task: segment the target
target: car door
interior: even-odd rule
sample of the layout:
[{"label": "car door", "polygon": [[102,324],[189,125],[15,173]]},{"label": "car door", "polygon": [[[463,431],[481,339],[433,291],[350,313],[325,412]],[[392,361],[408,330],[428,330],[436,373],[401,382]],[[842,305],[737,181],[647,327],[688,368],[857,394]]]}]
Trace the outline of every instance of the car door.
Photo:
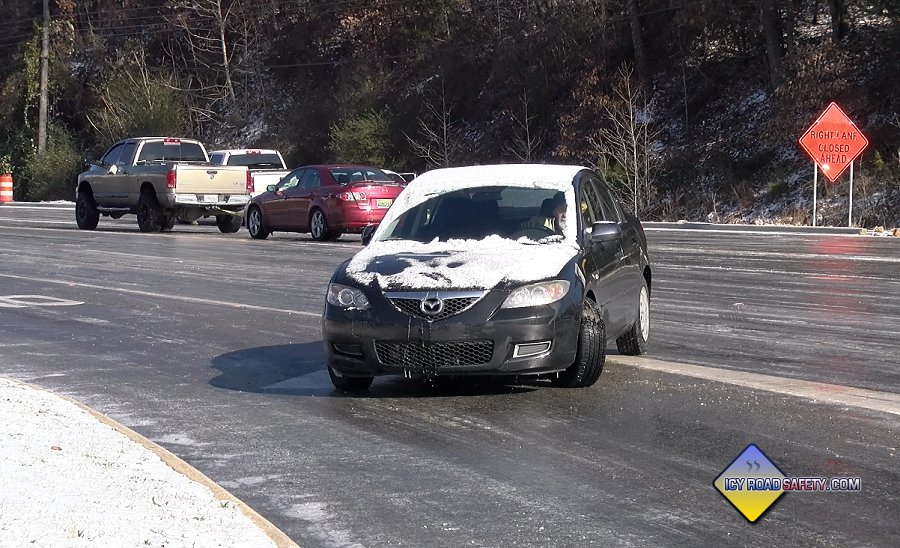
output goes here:
[{"label": "car door", "polygon": [[123,150],[125,143],[121,142],[112,146],[103,156],[97,164],[97,173],[92,175],[90,181],[94,197],[99,206],[109,206],[114,205],[114,187],[115,183],[114,178],[118,168],[116,164]]},{"label": "car door", "polygon": [[609,197],[604,194],[605,186],[595,176],[585,176],[581,181],[579,198],[588,270],[585,274],[588,286],[592,288],[603,313],[606,324],[607,337],[612,337],[621,333],[631,325],[627,292],[630,272],[624,247],[621,238],[613,241],[601,242],[591,242],[590,233],[594,223],[614,223],[621,226],[621,221],[615,208],[610,206]]},{"label": "car door", "polygon": [[132,167],[137,146],[135,142],[125,142],[114,164],[116,168],[114,173],[110,173],[107,179],[107,183],[110,194],[110,205],[127,205],[129,202],[129,190],[135,179]]},{"label": "car door", "polygon": [[305,232],[309,230],[309,220],[313,203],[319,196],[321,192],[321,177],[317,168],[309,168],[304,173],[297,191],[293,193],[290,198],[291,219],[292,225],[298,231]]},{"label": "car door", "polygon": [[273,196],[269,197],[262,205],[264,219],[264,224],[274,229],[285,230],[291,230],[292,223],[289,218],[291,214],[290,205],[289,201],[293,193],[299,185],[302,177],[306,170],[304,167],[293,171],[284,176],[276,186]]}]

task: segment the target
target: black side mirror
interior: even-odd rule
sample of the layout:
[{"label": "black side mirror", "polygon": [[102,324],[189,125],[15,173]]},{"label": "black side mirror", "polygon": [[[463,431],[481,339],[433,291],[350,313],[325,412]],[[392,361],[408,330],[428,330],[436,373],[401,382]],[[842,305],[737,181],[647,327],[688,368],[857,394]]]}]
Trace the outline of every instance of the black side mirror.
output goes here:
[{"label": "black side mirror", "polygon": [[592,225],[591,230],[590,238],[592,242],[608,242],[621,239],[622,233],[620,225],[614,222],[597,222]]},{"label": "black side mirror", "polygon": [[373,224],[369,224],[363,228],[361,235],[362,240],[362,244],[365,246],[369,244],[371,240],[378,225]]},{"label": "black side mirror", "polygon": [[269,192],[273,192],[276,190],[276,186],[275,184],[271,184],[267,186],[266,189]]}]

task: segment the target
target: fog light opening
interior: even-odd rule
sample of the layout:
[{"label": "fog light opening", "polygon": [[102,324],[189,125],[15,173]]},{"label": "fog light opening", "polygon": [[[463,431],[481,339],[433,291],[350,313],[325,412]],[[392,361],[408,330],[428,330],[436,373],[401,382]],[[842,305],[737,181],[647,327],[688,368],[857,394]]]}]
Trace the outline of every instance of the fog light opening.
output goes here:
[{"label": "fog light opening", "polygon": [[341,354],[356,357],[363,357],[364,355],[362,350],[362,346],[358,344],[347,344],[333,343],[332,347],[335,352]]},{"label": "fog light opening", "polygon": [[550,350],[551,346],[551,341],[543,341],[532,343],[516,344],[514,348],[513,358],[532,356],[544,353]]}]

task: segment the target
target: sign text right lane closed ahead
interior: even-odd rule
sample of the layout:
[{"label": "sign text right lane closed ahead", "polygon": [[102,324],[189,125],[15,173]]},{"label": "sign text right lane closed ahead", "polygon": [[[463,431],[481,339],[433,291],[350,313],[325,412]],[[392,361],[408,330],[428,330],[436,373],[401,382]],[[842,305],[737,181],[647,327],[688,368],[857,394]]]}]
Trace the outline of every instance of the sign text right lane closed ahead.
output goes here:
[{"label": "sign text right lane closed ahead", "polygon": [[868,146],[868,140],[836,103],[831,103],[810,128],[801,136],[799,143],[831,182],[835,181],[859,155]]}]

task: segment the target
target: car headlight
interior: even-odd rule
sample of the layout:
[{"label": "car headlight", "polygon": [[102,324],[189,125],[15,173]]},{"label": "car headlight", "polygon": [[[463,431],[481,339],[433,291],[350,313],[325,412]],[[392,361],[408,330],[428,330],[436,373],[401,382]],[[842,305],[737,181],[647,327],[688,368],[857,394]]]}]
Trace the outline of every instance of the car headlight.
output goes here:
[{"label": "car headlight", "polygon": [[500,308],[516,308],[536,306],[550,304],[558,301],[564,297],[568,291],[570,286],[569,282],[565,280],[553,280],[555,281],[542,282],[521,287],[514,290],[506,299]]},{"label": "car headlight", "polygon": [[329,304],[345,309],[354,309],[365,310],[369,308],[370,304],[367,298],[363,292],[357,289],[339,284],[331,283],[328,287],[327,295],[326,299]]}]

